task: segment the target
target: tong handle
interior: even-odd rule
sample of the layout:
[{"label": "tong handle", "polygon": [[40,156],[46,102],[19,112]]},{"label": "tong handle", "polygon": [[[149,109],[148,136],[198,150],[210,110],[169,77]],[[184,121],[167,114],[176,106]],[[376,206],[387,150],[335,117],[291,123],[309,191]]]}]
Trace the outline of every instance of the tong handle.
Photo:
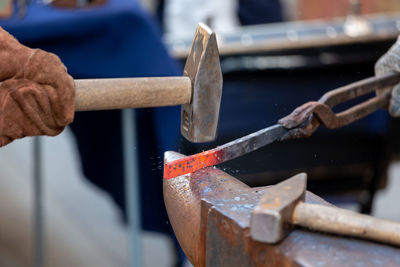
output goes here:
[{"label": "tong handle", "polygon": [[336,114],[332,112],[332,116],[334,123],[329,124],[323,123],[326,127],[331,129],[340,128],[347,125],[352,123],[380,109],[387,109],[390,100],[391,90],[383,94],[369,99],[348,109],[343,111]]},{"label": "tong handle", "polygon": [[350,84],[328,92],[321,97],[318,102],[326,105],[332,108],[337,105],[359,97],[375,91],[385,89],[394,86],[400,82],[400,73],[397,72],[393,73],[389,73],[382,76],[376,77],[370,77]]},{"label": "tong handle", "polygon": [[[329,129],[333,129],[342,127],[360,119],[368,115],[381,108],[387,108],[390,100],[391,92],[391,88],[400,82],[400,73],[390,73],[377,77],[371,77],[345,86],[328,92],[317,101],[308,102],[297,108],[289,115],[281,119],[278,123],[288,130],[289,128],[289,132],[283,139],[299,138],[309,136],[322,124]],[[381,91],[383,92],[367,100],[337,114],[333,112],[332,108],[337,105],[367,94],[376,91]]]},{"label": "tong handle", "polygon": [[328,92],[322,96],[318,102],[332,108],[337,105],[359,97],[378,90],[383,92],[367,100],[337,114],[330,114],[336,118],[333,120],[337,122],[331,125],[335,127],[330,127],[330,125],[325,125],[329,128],[339,128],[358,120],[372,113],[381,108],[387,109],[391,94],[391,90],[384,91],[384,89],[389,89],[400,82],[400,73],[396,72],[397,73],[389,73],[383,76],[377,77],[371,77]]}]

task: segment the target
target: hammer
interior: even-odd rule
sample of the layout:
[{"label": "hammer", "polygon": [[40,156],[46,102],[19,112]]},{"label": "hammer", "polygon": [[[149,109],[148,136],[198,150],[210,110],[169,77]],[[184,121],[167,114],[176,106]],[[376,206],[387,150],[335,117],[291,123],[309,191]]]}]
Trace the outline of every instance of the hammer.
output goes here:
[{"label": "hammer", "polygon": [[184,69],[183,77],[128,78],[104,79],[89,79],[75,80],[75,111],[101,110],[169,106],[182,104],[181,113],[181,134],[191,142],[209,142],[216,138],[222,90],[222,74],[220,65],[218,48],[215,34],[205,25],[200,23],[197,28],[194,39]]},{"label": "hammer", "polygon": [[289,234],[291,228],[297,225],[313,230],[368,239],[398,246],[400,246],[400,223],[385,220],[343,209],[337,207],[306,203],[304,201],[306,189],[307,175],[302,173],[271,187],[267,188],[262,198],[252,212],[251,216],[250,229],[251,237],[255,240],[268,243],[276,243],[282,240],[285,236]]}]

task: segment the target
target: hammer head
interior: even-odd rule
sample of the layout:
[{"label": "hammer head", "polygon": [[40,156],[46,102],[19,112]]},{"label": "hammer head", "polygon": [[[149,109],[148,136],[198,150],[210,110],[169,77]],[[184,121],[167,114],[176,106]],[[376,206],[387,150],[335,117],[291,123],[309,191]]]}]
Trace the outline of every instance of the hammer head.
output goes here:
[{"label": "hammer head", "polygon": [[205,25],[200,23],[197,29],[184,69],[184,76],[188,76],[192,82],[192,96],[191,103],[182,105],[181,114],[181,132],[184,137],[190,141],[196,143],[213,141],[216,137],[218,125],[219,112],[222,93],[222,74],[220,65],[218,48],[215,34]]},{"label": "hammer head", "polygon": [[306,188],[307,176],[305,173],[301,173],[274,186],[267,188],[263,196],[258,204],[254,209],[251,215],[250,229],[251,237],[255,240],[268,243],[276,243],[283,239],[287,235],[291,228],[292,215],[296,206],[300,201],[304,201]]}]

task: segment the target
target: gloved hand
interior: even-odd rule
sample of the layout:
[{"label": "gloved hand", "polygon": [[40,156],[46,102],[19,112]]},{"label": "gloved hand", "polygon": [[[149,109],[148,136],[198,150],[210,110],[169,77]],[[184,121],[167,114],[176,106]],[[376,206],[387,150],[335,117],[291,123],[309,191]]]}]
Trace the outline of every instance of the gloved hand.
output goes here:
[{"label": "gloved hand", "polygon": [[[375,67],[375,74],[378,76],[390,72],[400,72],[400,35],[395,44],[376,62]],[[400,83],[393,88],[389,108],[389,112],[392,116],[396,117],[400,117]],[[380,91],[377,91],[378,96]]]},{"label": "gloved hand", "polygon": [[42,135],[49,135],[53,136],[58,134],[63,130],[65,126],[73,121],[74,113],[74,83],[73,79],[67,72],[66,68],[57,56],[39,49],[31,49],[21,44],[12,36],[5,31],[0,26],[0,80],[3,81],[0,87],[0,146],[3,146],[11,142],[15,139],[27,136]]}]

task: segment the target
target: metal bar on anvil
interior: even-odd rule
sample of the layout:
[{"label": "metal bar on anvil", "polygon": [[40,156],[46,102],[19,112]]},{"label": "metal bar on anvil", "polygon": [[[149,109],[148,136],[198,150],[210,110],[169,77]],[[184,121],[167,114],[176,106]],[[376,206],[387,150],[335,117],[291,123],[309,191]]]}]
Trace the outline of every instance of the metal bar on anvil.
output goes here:
[{"label": "metal bar on anvil", "polygon": [[164,179],[170,179],[180,175],[191,173],[206,167],[213,166],[229,160],[231,160],[247,153],[254,151],[283,137],[289,130],[278,124],[273,126],[263,129],[233,141],[204,152],[189,156],[170,162],[164,162]]}]

